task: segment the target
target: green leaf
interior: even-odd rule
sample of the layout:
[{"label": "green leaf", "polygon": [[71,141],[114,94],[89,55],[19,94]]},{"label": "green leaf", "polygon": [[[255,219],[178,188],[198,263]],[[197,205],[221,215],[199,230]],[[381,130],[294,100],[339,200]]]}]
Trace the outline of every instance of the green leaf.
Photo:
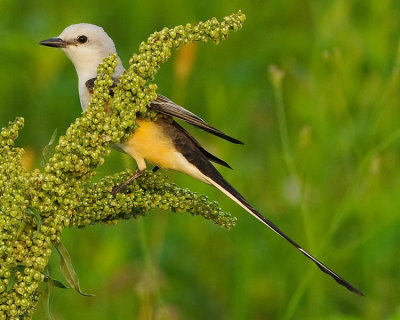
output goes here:
[{"label": "green leaf", "polygon": [[11,292],[15,283],[16,277],[16,271],[23,272],[26,266],[21,264],[19,264],[11,269],[11,273],[10,277],[8,281],[7,288],[7,292]]},{"label": "green leaf", "polygon": [[60,242],[59,242],[54,244],[54,245],[58,252],[60,256],[60,268],[65,278],[68,283],[75,291],[84,296],[95,296],[92,294],[87,294],[82,292],[80,288],[79,281],[79,279],[76,272],[73,267],[70,255],[64,245]]},{"label": "green leaf", "polygon": [[34,237],[35,239],[38,235],[41,229],[42,222],[41,217],[37,210],[35,208],[31,207],[27,207],[26,212],[34,217],[36,221],[37,225],[37,229],[34,235]]},{"label": "green leaf", "polygon": [[43,158],[40,163],[40,164],[43,168],[46,164],[48,160],[47,158],[49,151],[50,146],[54,143],[57,135],[57,128],[56,128],[53,133],[48,144],[43,148],[42,153]]},{"label": "green leaf", "polygon": [[53,281],[55,287],[62,289],[68,289],[71,288],[65,285],[65,284],[58,280],[53,278],[50,279]]},{"label": "green leaf", "polygon": [[45,275],[44,282],[48,282],[49,281],[53,282],[54,286],[58,288],[64,289],[68,289],[71,288],[65,285],[65,284],[58,280],[48,275]]}]

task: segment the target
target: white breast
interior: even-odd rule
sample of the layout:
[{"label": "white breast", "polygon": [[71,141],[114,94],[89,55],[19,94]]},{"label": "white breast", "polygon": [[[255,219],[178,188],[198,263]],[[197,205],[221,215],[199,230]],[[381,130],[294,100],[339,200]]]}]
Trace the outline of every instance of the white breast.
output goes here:
[{"label": "white breast", "polygon": [[82,110],[85,111],[89,103],[91,95],[89,91],[86,86],[85,82],[82,81],[82,84],[80,80],[79,81],[79,94]]}]

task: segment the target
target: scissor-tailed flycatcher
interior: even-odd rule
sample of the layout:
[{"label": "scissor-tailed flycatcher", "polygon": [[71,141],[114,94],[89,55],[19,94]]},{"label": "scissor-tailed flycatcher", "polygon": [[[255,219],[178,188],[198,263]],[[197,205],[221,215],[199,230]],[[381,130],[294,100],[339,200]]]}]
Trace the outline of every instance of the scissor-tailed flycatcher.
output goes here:
[{"label": "scissor-tailed flycatcher", "polygon": [[[189,133],[173,120],[173,116],[179,118],[197,127],[234,143],[243,143],[238,140],[228,136],[217,129],[209,125],[199,117],[162,96],[158,95],[157,99],[151,103],[149,107],[165,116],[153,121],[136,119],[140,127],[131,136],[126,143],[119,145],[121,149],[136,160],[138,167],[136,174],[124,184],[115,190],[119,192],[131,181],[145,172],[146,166],[146,160],[162,168],[175,170],[186,174],[206,183],[216,187],[260,221],[290,243],[311,260],[324,272],[334,278],[337,282],[353,292],[363,295],[361,292],[306,251],[284,233],[274,224],[253,208],[242,195],[231,186],[212,165],[210,161],[229,167],[227,163],[206,151]],[[112,53],[116,53],[116,48],[111,38],[106,34],[102,28],[91,24],[82,23],[69,26],[57,37],[41,41],[41,45],[59,48],[66,53],[74,65],[78,74],[80,99],[83,110],[87,108],[93,88],[94,82],[97,75],[97,67],[104,59]],[[114,73],[115,83],[124,71],[122,63],[120,59]]]}]

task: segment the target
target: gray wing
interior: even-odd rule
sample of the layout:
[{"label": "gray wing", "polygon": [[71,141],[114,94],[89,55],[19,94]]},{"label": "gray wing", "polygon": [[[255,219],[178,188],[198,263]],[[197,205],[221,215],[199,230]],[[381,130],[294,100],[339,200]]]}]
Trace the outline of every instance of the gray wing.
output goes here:
[{"label": "gray wing", "polygon": [[159,94],[156,99],[150,103],[150,108],[160,113],[175,117],[185,121],[186,122],[201,129],[214,135],[236,144],[244,144],[244,143],[232,137],[227,135],[219,130],[213,127],[207,123],[202,119],[193,113],[182,107],[176,104],[169,99]]},{"label": "gray wing", "polygon": [[[156,99],[150,103],[149,108],[157,112],[170,116],[175,117],[184,121],[205,131],[228,141],[237,144],[244,144],[243,142],[232,137],[227,135],[219,130],[213,127],[207,123],[202,119],[193,113],[182,107],[178,105],[169,99],[162,95],[158,94]],[[90,92],[93,92],[94,84],[96,77],[88,80],[85,84],[87,88]],[[113,78],[113,84],[110,88],[110,96],[114,95],[113,89],[115,88],[119,81],[117,78]]]}]

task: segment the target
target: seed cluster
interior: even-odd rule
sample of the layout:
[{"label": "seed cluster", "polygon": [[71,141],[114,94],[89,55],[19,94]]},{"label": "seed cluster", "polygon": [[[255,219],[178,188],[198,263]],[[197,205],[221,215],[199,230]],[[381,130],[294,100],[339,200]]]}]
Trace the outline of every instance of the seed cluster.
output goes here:
[{"label": "seed cluster", "polygon": [[[43,274],[39,271],[44,269],[51,253],[46,242],[45,235],[33,238],[33,219],[25,213],[29,202],[26,194],[29,187],[28,175],[21,166],[21,161],[23,149],[14,147],[14,142],[18,136],[18,132],[23,126],[23,118],[18,118],[7,127],[1,130],[0,137],[0,319],[22,319],[24,315],[31,314],[38,298],[37,289],[39,284],[43,279]],[[22,264],[25,268],[16,268]]]},{"label": "seed cluster", "polygon": [[111,194],[112,186],[117,185],[127,179],[132,173],[129,169],[127,171],[113,176],[107,177],[97,183],[84,185],[77,191],[79,196],[73,217],[71,218],[70,225],[80,227],[99,222],[107,223],[122,219],[128,219],[140,216],[153,209],[159,209],[167,211],[180,212],[188,212],[194,215],[200,215],[228,229],[234,226],[236,219],[229,214],[222,211],[216,202],[210,202],[206,196],[197,194],[187,189],[181,189],[172,183],[168,182],[167,177],[161,174],[157,174],[148,172],[128,186],[127,191],[119,194],[114,198]]},{"label": "seed cluster", "polygon": [[30,319],[39,297],[39,285],[44,281],[44,272],[49,260],[52,244],[60,240],[60,235],[65,227],[80,227],[96,223],[114,223],[119,220],[138,217],[153,209],[158,209],[176,212],[188,212],[194,215],[200,215],[228,229],[234,225],[235,219],[220,209],[217,203],[209,201],[204,197],[168,182],[166,177],[161,174],[147,173],[132,183],[125,192],[112,197],[112,187],[124,181],[133,173],[129,170],[103,179],[95,184],[90,179],[109,153],[109,145],[122,142],[137,128],[136,117],[154,119],[158,116],[146,108],[155,99],[157,86],[150,82],[160,67],[171,55],[171,49],[192,41],[203,41],[212,40],[217,43],[226,38],[229,31],[239,29],[245,17],[240,11],[219,22],[214,18],[194,26],[190,24],[156,32],[140,45],[139,53],[130,60],[130,68],[121,76],[112,98],[109,89],[113,83],[112,76],[118,61],[117,55],[110,55],[99,66],[92,99],[85,113],[70,126],[64,136],[60,137],[53,156],[48,161],[43,171],[37,169],[26,173],[21,164],[23,149],[14,147],[14,143],[23,125],[23,118],[18,118],[0,131],[0,319]]}]

